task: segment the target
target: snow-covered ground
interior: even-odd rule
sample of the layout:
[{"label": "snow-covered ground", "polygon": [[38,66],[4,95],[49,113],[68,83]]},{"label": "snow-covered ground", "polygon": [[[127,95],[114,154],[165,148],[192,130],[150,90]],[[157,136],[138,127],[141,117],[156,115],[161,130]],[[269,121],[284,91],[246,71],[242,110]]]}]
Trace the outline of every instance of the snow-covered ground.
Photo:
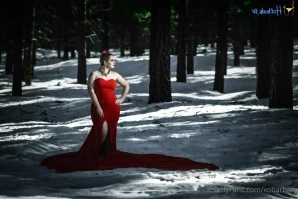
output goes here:
[{"label": "snow-covered ground", "polygon": [[[294,110],[268,108],[268,100],[257,100],[255,94],[256,81],[255,66],[255,54],[253,49],[247,49],[241,59],[241,67],[233,67],[233,54],[229,51],[228,73],[225,77],[225,94],[213,91],[215,55],[214,51],[208,51],[207,55],[199,54],[195,57],[195,75],[187,75],[187,83],[176,83],[176,56],[171,56],[172,93],[173,101],[168,103],[148,104],[149,79],[148,72],[148,51],[144,56],[120,58],[117,50],[113,51],[117,60],[116,69],[130,84],[131,88],[126,100],[122,105],[118,129],[117,145],[119,150],[140,153],[158,153],[189,158],[197,161],[213,163],[222,168],[216,171],[201,170],[175,171],[141,168],[118,169],[105,171],[91,171],[60,174],[39,165],[41,160],[50,155],[79,150],[91,127],[91,120],[89,115],[90,99],[85,85],[76,84],[77,60],[60,61],[55,56],[55,52],[41,50],[40,59],[35,69],[35,78],[31,86],[23,86],[23,97],[11,96],[12,75],[4,75],[4,62],[0,68],[0,198],[172,198],[176,199],[193,198],[298,198],[297,180],[298,160],[298,53],[294,56],[293,82],[294,92]],[[89,58],[87,62],[87,75],[99,67],[99,58]],[[120,96],[122,90],[120,85],[115,92]]]}]

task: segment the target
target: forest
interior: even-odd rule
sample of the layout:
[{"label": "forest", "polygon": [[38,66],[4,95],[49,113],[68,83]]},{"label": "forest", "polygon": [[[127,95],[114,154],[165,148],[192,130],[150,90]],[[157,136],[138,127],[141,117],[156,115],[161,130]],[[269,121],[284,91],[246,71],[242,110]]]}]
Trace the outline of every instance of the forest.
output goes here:
[{"label": "forest", "polygon": [[[0,166],[0,198],[137,198],[178,198],[244,198],[257,199],[298,198],[298,171],[297,153],[298,145],[298,85],[298,1],[289,0],[85,0],[24,0],[6,2],[0,8]],[[95,128],[92,118],[92,105],[87,85],[91,72],[99,70],[101,53],[108,50],[114,55],[115,71],[122,75],[130,85],[130,89],[119,111],[106,111],[105,115],[116,112],[119,119],[114,124],[114,136],[119,154],[134,154],[132,160],[121,155],[107,158],[108,162],[103,162],[96,155],[88,165],[84,158],[67,163],[68,157],[55,163],[70,168],[69,173],[60,173],[45,167],[40,162],[53,155],[77,152],[83,146],[89,146],[97,152],[93,146],[84,142]],[[200,167],[178,167],[181,156],[187,162],[197,162]],[[117,84],[114,97],[119,97],[123,88]],[[159,154],[178,158],[165,161]],[[100,139],[90,137],[95,144]],[[206,165],[217,170],[207,170]]]},{"label": "forest", "polygon": [[[149,103],[171,101],[171,83],[169,79],[169,55],[177,55],[177,69],[176,74],[177,82],[186,82],[187,75],[194,73],[193,58],[197,53],[197,45],[202,44],[216,48],[215,73],[213,90],[224,93],[224,78],[227,73],[227,47],[232,44],[234,59],[234,66],[240,66],[240,56],[244,54],[244,47],[248,45],[255,49],[257,57],[256,71],[257,77],[256,96],[260,99],[269,97],[269,107],[276,108],[293,108],[292,62],[293,58],[293,43],[297,35],[297,15],[293,14],[294,10],[286,10],[294,6],[294,1],[282,1],[224,0],[199,1],[193,0],[172,0],[161,2],[157,1],[121,0],[71,0],[67,1],[49,0],[38,1],[30,0],[24,0],[16,8],[13,2],[1,7],[1,40],[0,49],[1,59],[5,54],[5,74],[13,74],[12,95],[22,96],[22,81],[27,85],[31,85],[36,63],[36,52],[40,49],[50,49],[57,50],[57,55],[61,60],[78,59],[77,83],[86,84],[87,75],[86,70],[86,58],[90,58],[92,52],[101,52],[106,49],[119,48],[122,56],[139,56],[143,54],[145,49],[150,49],[150,59],[148,70],[150,76]],[[279,9],[277,13],[282,11],[282,15],[272,14],[263,14],[260,9]],[[125,49],[129,49],[129,54],[125,55]],[[258,8],[260,14],[255,13]]]}]

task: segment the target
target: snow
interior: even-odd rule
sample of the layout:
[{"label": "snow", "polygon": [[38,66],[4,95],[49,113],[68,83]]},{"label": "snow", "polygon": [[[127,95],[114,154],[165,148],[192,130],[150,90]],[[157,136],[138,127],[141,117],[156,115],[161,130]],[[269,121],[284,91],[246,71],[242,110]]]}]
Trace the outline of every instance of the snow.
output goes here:
[{"label": "snow", "polygon": [[[293,84],[294,90],[294,110],[268,108],[268,99],[258,100],[255,95],[256,80],[255,67],[255,54],[253,49],[246,48],[245,55],[241,56],[241,66],[233,67],[233,53],[229,51],[228,70],[225,79],[225,93],[221,94],[212,90],[214,78],[215,51],[209,48],[206,55],[198,54],[194,59],[195,73],[187,76],[187,83],[176,83],[176,56],[171,56],[172,102],[148,104],[149,79],[148,70],[148,49],[143,57],[120,57],[118,49],[112,50],[117,60],[115,69],[130,83],[130,91],[125,101],[121,106],[121,114],[118,127],[117,148],[123,151],[141,153],[158,153],[189,158],[196,161],[214,163],[222,168],[216,171],[201,170],[175,171],[141,168],[132,168],[103,171],[93,171],[66,173],[56,173],[39,165],[40,161],[47,156],[72,151],[77,151],[85,139],[92,125],[89,113],[90,101],[85,85],[76,84],[77,59],[62,61],[55,57],[57,52],[39,49],[38,64],[35,68],[35,77],[31,86],[23,86],[23,97],[11,96],[12,75],[4,75],[4,62],[0,66],[0,154],[0,198],[36,198],[40,199],[75,198],[215,198],[298,198],[297,180],[298,160],[298,122],[298,52],[294,54]],[[99,67],[99,60],[94,53],[93,58],[87,59],[87,75]],[[122,91],[120,85],[115,91],[119,97]]]}]

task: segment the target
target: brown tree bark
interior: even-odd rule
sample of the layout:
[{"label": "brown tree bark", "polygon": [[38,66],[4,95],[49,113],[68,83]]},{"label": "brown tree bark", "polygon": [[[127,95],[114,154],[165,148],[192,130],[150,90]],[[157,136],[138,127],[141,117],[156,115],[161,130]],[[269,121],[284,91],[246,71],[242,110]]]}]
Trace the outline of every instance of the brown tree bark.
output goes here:
[{"label": "brown tree bark", "polygon": [[293,109],[293,84],[292,80],[293,60],[293,17],[289,16],[280,16],[278,17],[270,16],[268,23],[270,32],[272,36],[270,39],[270,48],[268,49],[270,66],[269,64],[269,68],[270,73],[269,77],[269,108],[286,108]]},{"label": "brown tree bark", "polygon": [[187,53],[187,74],[194,74],[194,60],[193,56],[194,40],[194,20],[195,8],[195,4],[194,0],[187,0],[187,10],[188,32]]},{"label": "brown tree bark", "polygon": [[22,75],[23,77],[22,62],[23,62],[22,57],[23,51],[22,53],[23,47],[23,37],[24,17],[24,9],[22,5],[19,5],[19,7],[16,7],[15,10],[16,13],[20,14],[19,16],[15,16],[14,24],[13,39],[14,37],[13,48],[13,66],[14,64],[13,73],[13,74],[12,95],[17,96],[22,96]]},{"label": "brown tree bark", "polygon": [[177,78],[177,82],[186,82],[186,43],[185,38],[187,34],[186,33],[186,0],[178,0],[178,12],[179,16],[178,23],[177,40],[178,38],[177,45],[177,72],[176,76]]},{"label": "brown tree bark", "polygon": [[257,60],[256,65],[257,82],[256,89],[256,95],[258,99],[262,99],[270,97],[269,96],[269,64],[270,66],[268,55],[269,57],[268,50],[270,47],[269,43],[270,39],[270,35],[272,34],[268,29],[268,16],[266,16],[260,15],[259,17],[258,15],[257,35],[257,39],[256,56]]},{"label": "brown tree bark", "polygon": [[110,30],[109,19],[109,14],[111,7],[111,0],[104,0],[102,1],[103,11],[103,17],[102,21],[103,29],[102,36],[101,47],[101,51],[106,50],[108,50],[110,46],[109,45],[109,34]]},{"label": "brown tree bark", "polygon": [[78,52],[78,63],[77,78],[77,82],[80,84],[86,84],[87,82],[86,62],[86,56],[85,52],[86,44],[86,32],[85,28],[86,4],[86,0],[77,0],[78,5],[78,9],[79,27],[79,31]]},{"label": "brown tree bark", "polygon": [[171,85],[170,62],[170,27],[171,5],[171,0],[163,2],[163,7],[160,6],[160,1],[156,0],[152,0],[151,14],[150,35],[150,49],[149,72],[150,77],[149,92],[149,98],[148,103],[167,102],[172,101],[171,90]]},{"label": "brown tree bark", "polygon": [[218,14],[217,19],[217,46],[216,53],[215,74],[215,78],[214,83],[213,90],[219,92],[224,93],[224,79],[226,60],[227,39],[228,31],[227,27],[228,19],[228,6],[229,0],[218,0],[217,3]]},{"label": "brown tree bark", "polygon": [[27,85],[31,85],[31,81],[33,69],[32,56],[32,52],[33,32],[34,28],[33,30],[34,23],[33,19],[34,15],[34,1],[32,0],[27,0],[26,3],[25,15],[24,40],[24,52],[23,71],[23,75],[24,73],[23,79],[26,84]]}]

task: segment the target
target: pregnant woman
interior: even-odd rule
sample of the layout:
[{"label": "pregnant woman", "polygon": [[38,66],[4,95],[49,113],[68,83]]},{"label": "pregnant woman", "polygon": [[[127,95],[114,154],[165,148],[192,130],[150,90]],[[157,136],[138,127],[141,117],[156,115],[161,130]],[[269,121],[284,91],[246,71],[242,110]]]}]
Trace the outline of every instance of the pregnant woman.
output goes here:
[{"label": "pregnant woman", "polygon": [[[120,114],[120,105],[124,100],[129,90],[129,85],[123,77],[111,69],[114,69],[115,61],[113,55],[108,51],[104,51],[100,57],[101,66],[98,70],[91,73],[88,79],[88,90],[92,101],[91,108],[91,116],[93,125],[84,143],[78,151],[65,153],[52,156],[46,158],[41,161],[41,165],[45,166],[50,169],[53,169],[59,172],[89,171],[94,170],[107,170],[119,168],[138,167],[155,168],[159,169],[172,170],[209,169],[210,170],[215,170],[219,168],[218,166],[212,164],[196,162],[182,157],[167,156],[162,154],[144,154],[130,153],[117,150],[116,143],[117,124]],[[118,82],[123,87],[123,91],[121,96],[118,100],[114,92]]]}]

